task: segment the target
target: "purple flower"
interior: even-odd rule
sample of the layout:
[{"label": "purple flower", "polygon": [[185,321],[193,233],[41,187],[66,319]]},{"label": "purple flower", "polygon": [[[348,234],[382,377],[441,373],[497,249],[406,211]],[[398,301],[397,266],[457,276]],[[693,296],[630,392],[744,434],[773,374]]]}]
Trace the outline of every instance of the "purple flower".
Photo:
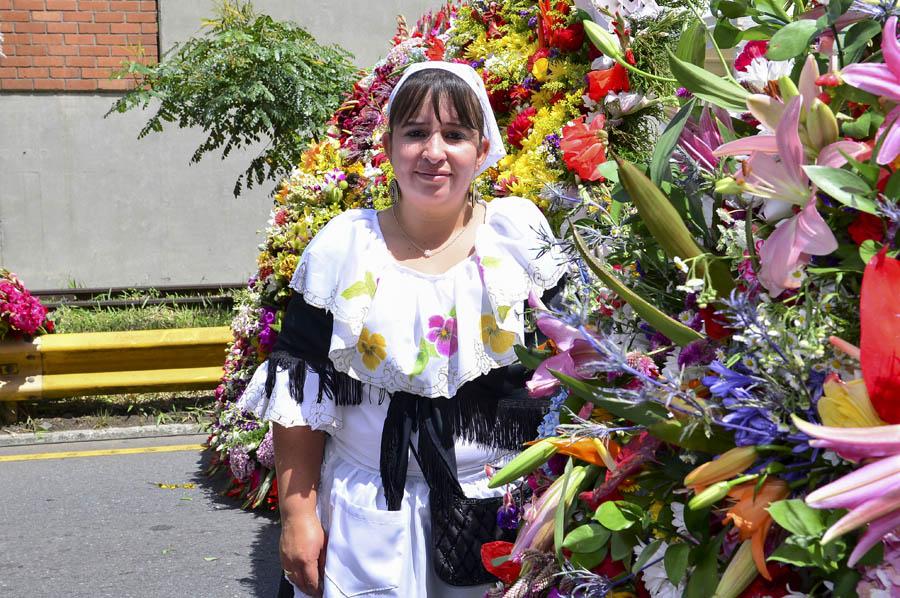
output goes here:
[{"label": "purple flower", "polygon": [[252,473],[255,467],[248,454],[244,448],[240,447],[234,447],[228,450],[228,458],[231,471],[234,477],[240,482],[244,482],[248,480]]},{"label": "purple flower", "polygon": [[274,445],[272,435],[271,427],[256,450],[256,458],[262,466],[268,469],[274,469],[275,465]]},{"label": "purple flower", "polygon": [[773,443],[778,434],[777,425],[763,409],[755,407],[740,407],[724,417],[722,421],[725,425],[735,431],[735,443],[738,447]]},{"label": "purple flower", "polygon": [[505,530],[517,530],[519,519],[519,509],[508,492],[505,497],[502,506],[498,509],[496,519],[498,527]]},{"label": "purple flower", "polygon": [[528,24],[529,28],[532,28],[536,27],[537,23],[538,20],[536,16],[533,16],[529,19]]},{"label": "purple flower", "polygon": [[676,96],[680,98],[689,98],[693,97],[693,95],[688,89],[683,87],[679,87],[676,91]]},{"label": "purple flower", "polygon": [[440,315],[430,316],[428,323],[430,329],[427,335],[427,339],[435,344],[435,347],[439,354],[449,357],[456,353],[458,346],[458,341],[456,327],[456,321],[454,317],[444,318]]},{"label": "purple flower", "polygon": [[684,347],[678,356],[677,362],[680,367],[688,367],[710,363],[715,357],[715,350],[712,344],[707,339],[702,339],[690,343]]},{"label": "purple flower", "polygon": [[718,361],[714,361],[710,364],[710,368],[718,375],[707,376],[703,378],[702,382],[710,391],[715,396],[729,398],[749,398],[748,389],[753,387],[757,381],[751,377],[734,371],[726,367]]}]

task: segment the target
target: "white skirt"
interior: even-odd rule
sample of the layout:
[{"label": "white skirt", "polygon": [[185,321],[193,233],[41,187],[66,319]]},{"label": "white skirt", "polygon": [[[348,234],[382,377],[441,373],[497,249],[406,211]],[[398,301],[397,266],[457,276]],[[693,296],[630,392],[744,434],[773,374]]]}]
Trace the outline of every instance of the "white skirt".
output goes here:
[{"label": "white skirt", "polygon": [[[357,406],[339,407],[328,401],[316,402],[318,378],[308,371],[303,405],[298,405],[288,394],[286,373],[278,371],[271,401],[266,397],[262,388],[267,372],[267,363],[258,369],[238,405],[262,418],[287,426],[304,425],[328,432],[318,495],[317,511],[327,537],[324,579],[324,598],[364,597],[419,598],[482,598],[490,586],[453,587],[438,579],[431,565],[432,551],[428,487],[414,458],[410,455],[408,473],[401,510],[387,511],[379,468],[381,433],[388,402],[378,406],[376,393],[366,393],[372,400]],[[502,490],[488,490],[484,465],[500,465],[510,456],[506,453],[458,440],[456,450],[459,483],[468,497],[481,498],[500,495]],[[294,587],[295,598],[307,596]]]}]

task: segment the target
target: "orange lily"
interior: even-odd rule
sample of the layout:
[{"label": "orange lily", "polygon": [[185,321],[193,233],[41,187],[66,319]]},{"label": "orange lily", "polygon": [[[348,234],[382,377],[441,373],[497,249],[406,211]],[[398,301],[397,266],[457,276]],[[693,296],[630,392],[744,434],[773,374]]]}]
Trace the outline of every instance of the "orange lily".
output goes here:
[{"label": "orange lily", "polygon": [[726,511],[725,521],[730,520],[738,531],[741,541],[751,539],[751,545],[754,562],[759,573],[767,580],[772,580],[771,576],[766,566],[764,549],[765,539],[773,520],[767,510],[771,503],[781,500],[787,497],[790,491],[787,483],[780,480],[769,478],[756,493],[756,484],[752,482],[736,486],[727,493],[736,502]]},{"label": "orange lily", "polygon": [[[614,460],[620,451],[620,447],[615,441],[608,439],[605,443],[590,437],[584,437],[573,441],[569,438],[547,438],[542,440],[557,447],[557,453],[570,456],[594,465],[610,469],[615,469],[614,463],[609,457]],[[605,444],[607,455],[603,455],[600,447]],[[530,445],[539,441],[533,441],[525,444]]]}]

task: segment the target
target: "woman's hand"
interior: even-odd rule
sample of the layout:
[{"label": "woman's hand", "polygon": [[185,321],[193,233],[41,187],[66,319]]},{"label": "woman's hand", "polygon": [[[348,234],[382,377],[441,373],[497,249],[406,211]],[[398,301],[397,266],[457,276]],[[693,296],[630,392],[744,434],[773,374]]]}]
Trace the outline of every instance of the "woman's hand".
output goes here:
[{"label": "woman's hand", "polygon": [[321,596],[323,591],[323,573],[325,560],[327,539],[319,519],[314,515],[304,515],[282,521],[282,529],[280,543],[281,562],[289,580],[293,583],[304,593],[311,596]]}]

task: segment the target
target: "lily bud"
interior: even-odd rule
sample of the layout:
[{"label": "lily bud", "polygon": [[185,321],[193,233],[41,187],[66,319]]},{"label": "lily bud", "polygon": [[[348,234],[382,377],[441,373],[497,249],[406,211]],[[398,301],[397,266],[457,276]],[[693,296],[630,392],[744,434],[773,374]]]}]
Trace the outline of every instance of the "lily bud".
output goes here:
[{"label": "lily bud", "polygon": [[720,481],[710,486],[700,493],[694,496],[688,503],[688,508],[692,510],[698,510],[714,504],[720,501],[727,495],[733,484],[729,481]]},{"label": "lily bud", "polygon": [[787,76],[783,76],[778,79],[779,92],[785,105],[792,99],[800,94],[799,90],[794,82]]},{"label": "lily bud", "polygon": [[718,459],[702,464],[687,475],[684,481],[685,486],[708,485],[735,477],[753,465],[757,457],[757,450],[755,446],[746,446],[732,449],[721,455]]},{"label": "lily bud", "polygon": [[547,439],[543,439],[524,450],[492,477],[488,484],[488,488],[497,488],[518,478],[529,473],[543,464],[558,451],[557,447]]},{"label": "lily bud", "polygon": [[732,177],[724,177],[724,178],[717,180],[715,184],[715,192],[724,195],[736,195],[742,193],[742,189],[739,183]]},{"label": "lily bud", "polygon": [[620,60],[624,60],[620,45],[616,37],[611,34],[604,28],[590,20],[586,20],[582,22],[586,35],[596,48],[605,55],[611,58],[617,58]]},{"label": "lily bud", "polygon": [[743,542],[736,552],[723,574],[715,590],[713,598],[737,598],[753,581],[758,573],[754,563],[751,546],[752,541],[748,540]]},{"label": "lily bud", "polygon": [[806,127],[811,145],[815,150],[820,151],[828,145],[837,141],[839,137],[838,123],[830,107],[818,99],[815,99],[806,118]]}]

